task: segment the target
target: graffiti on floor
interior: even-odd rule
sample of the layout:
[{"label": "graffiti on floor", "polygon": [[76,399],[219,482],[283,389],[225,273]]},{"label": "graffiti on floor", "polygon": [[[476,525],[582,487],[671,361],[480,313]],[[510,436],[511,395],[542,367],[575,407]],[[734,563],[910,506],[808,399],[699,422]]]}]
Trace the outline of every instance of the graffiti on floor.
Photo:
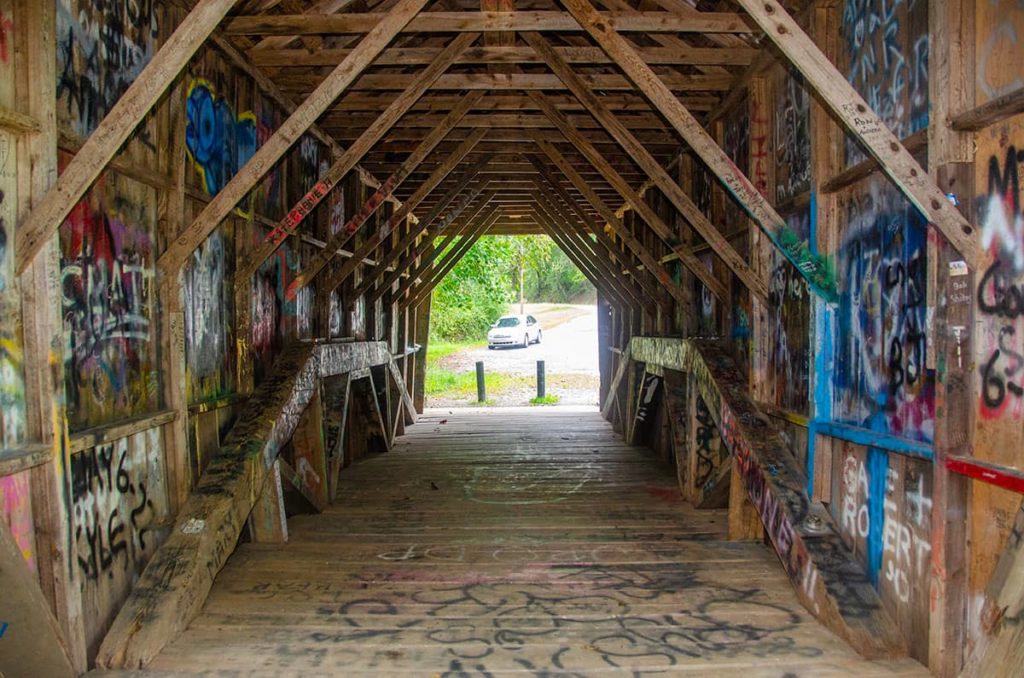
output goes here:
[{"label": "graffiti on floor", "polygon": [[[513,660],[522,667],[542,671],[580,671],[558,675],[585,675],[587,670],[644,666],[640,671],[664,671],[689,658],[753,656],[767,658],[775,656],[819,657],[822,651],[792,634],[804,618],[797,610],[772,601],[757,587],[732,587],[705,581],[697,566],[675,563],[626,565],[551,565],[548,583],[510,584],[475,583],[398,593],[394,598],[345,595],[337,604],[321,604],[317,612],[340,630],[311,632],[309,639],[319,644],[338,645],[408,641],[408,634],[420,635],[424,644],[440,646],[450,658],[451,667],[486,667],[488,659]],[[546,661],[534,656],[524,665],[517,654],[535,642],[553,647]],[[582,646],[558,641],[568,635],[588,639]],[[645,613],[652,605],[675,610],[669,614]],[[424,611],[411,620],[406,616],[413,607]],[[691,602],[685,602],[686,591],[693,591]],[[430,624],[433,619],[446,621],[441,625]]]}]

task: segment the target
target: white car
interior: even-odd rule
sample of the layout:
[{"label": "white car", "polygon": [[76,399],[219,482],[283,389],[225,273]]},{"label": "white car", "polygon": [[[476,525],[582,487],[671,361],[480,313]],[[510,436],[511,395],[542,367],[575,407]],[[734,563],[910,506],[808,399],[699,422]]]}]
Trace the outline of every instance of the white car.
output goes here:
[{"label": "white car", "polygon": [[540,343],[542,339],[542,330],[539,322],[532,315],[512,315],[500,317],[488,332],[488,348],[493,349],[500,346],[519,346],[525,348],[531,343]]}]

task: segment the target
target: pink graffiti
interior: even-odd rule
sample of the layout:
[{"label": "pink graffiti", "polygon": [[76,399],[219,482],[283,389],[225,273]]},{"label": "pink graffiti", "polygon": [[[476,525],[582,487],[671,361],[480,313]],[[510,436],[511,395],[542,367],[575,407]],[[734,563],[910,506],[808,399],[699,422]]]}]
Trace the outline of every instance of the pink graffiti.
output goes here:
[{"label": "pink graffiti", "polygon": [[9,40],[9,36],[13,31],[14,26],[12,18],[7,17],[0,9],[0,62],[8,65],[10,56]]},{"label": "pink graffiti", "polygon": [[34,536],[28,472],[13,475],[0,477],[0,512],[8,522],[15,542],[19,550],[31,571],[36,572],[36,565],[33,547],[34,541]]}]

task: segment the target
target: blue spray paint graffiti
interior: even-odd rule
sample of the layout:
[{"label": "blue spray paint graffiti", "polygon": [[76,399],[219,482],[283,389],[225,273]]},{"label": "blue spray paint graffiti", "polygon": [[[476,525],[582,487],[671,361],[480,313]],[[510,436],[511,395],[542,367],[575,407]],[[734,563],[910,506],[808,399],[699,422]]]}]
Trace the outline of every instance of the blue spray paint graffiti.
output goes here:
[{"label": "blue spray paint graffiti", "polygon": [[255,115],[251,112],[244,112],[236,115],[227,101],[217,96],[212,85],[205,80],[197,79],[190,85],[186,108],[187,117],[186,144],[188,152],[203,180],[205,190],[210,196],[218,193],[246,162],[255,154],[257,146],[257,127]]},{"label": "blue spray paint graffiti", "polygon": [[[901,138],[928,127],[928,3],[923,0],[846,0],[840,28],[848,64],[848,80],[894,133]],[[846,161],[851,164],[865,157],[856,142],[847,138]]]},{"label": "blue spray paint graffiti", "polygon": [[847,208],[846,238],[840,253],[840,296],[838,320],[834,415],[837,420],[872,430],[930,442],[934,429],[934,375],[926,371],[926,251],[927,223],[884,178],[873,178],[851,200]]}]

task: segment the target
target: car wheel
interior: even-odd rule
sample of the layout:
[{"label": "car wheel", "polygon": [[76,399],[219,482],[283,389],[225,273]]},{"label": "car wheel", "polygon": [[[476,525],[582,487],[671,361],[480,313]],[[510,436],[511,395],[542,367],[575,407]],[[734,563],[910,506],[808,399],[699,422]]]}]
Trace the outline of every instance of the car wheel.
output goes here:
[{"label": "car wheel", "polygon": [[522,348],[527,348],[529,345],[529,337],[528,333],[523,336]]},{"label": "car wheel", "polygon": [[496,347],[492,345],[488,345],[488,350],[494,350],[495,348]]},{"label": "car wheel", "polygon": [[542,331],[538,330],[535,342],[536,344],[540,344],[542,339]]}]

